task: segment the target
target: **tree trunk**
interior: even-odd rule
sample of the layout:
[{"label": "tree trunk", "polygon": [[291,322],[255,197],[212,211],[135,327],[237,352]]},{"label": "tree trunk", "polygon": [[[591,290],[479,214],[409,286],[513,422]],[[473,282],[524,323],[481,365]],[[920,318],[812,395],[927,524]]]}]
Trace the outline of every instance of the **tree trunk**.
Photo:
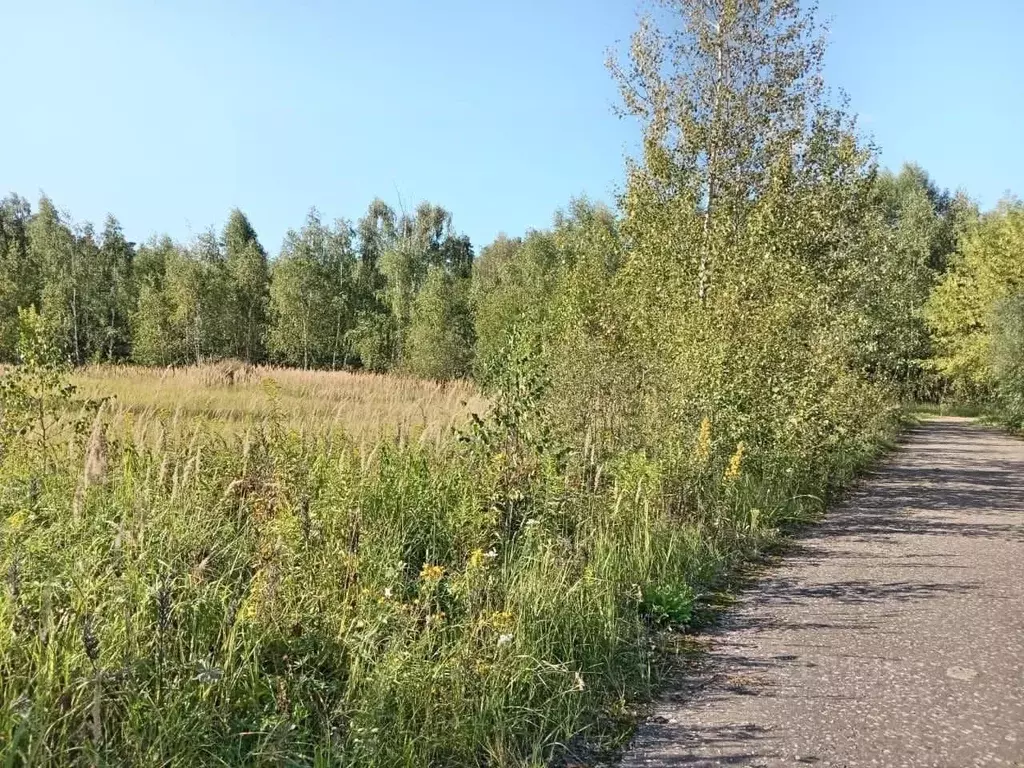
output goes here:
[{"label": "tree trunk", "polygon": [[724,53],[724,37],[722,25],[721,8],[717,8],[718,17],[715,23],[716,55],[716,71],[713,102],[709,119],[709,133],[707,151],[707,198],[703,221],[703,244],[698,273],[698,296],[701,306],[705,305],[709,288],[712,266],[711,242],[712,230],[712,219],[718,191],[719,131],[722,89],[726,78],[726,63]]},{"label": "tree trunk", "polygon": [[73,332],[73,339],[74,353],[76,365],[81,365],[81,357],[79,341],[78,303],[77,300],[77,287],[74,281],[74,275],[72,275],[73,280],[72,289],[72,310]]}]

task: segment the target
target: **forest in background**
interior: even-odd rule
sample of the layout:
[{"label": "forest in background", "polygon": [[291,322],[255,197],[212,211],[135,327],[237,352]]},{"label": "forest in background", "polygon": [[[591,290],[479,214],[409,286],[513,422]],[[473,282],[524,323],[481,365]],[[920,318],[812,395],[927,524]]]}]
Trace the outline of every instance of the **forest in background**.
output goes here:
[{"label": "forest in background", "polygon": [[[301,228],[289,231],[278,255],[271,259],[246,215],[235,208],[220,234],[210,229],[186,245],[158,235],[140,245],[125,239],[119,221],[111,214],[98,234],[91,223],[77,223],[44,195],[35,206],[13,192],[0,202],[0,360],[15,362],[20,310],[36,310],[60,354],[73,363],[195,364],[230,358],[253,364],[267,362],[309,368],[397,371],[434,379],[485,378],[505,340],[515,328],[542,341],[550,312],[585,249],[603,252],[608,259],[630,246],[618,213],[582,198],[555,216],[553,226],[513,238],[501,235],[476,255],[472,243],[455,229],[451,212],[425,201],[410,215],[397,213],[378,198],[356,222],[340,218],[328,225],[314,207]],[[862,225],[875,251],[875,289],[893,322],[873,340],[873,359],[863,361],[868,371],[883,365],[909,396],[931,401],[947,399],[976,403],[1009,396],[995,381],[1013,378],[1014,353],[1005,342],[988,343],[990,333],[1009,334],[1019,320],[1019,290],[1020,204],[1010,198],[983,215],[965,193],[940,190],[921,167],[907,164],[898,174],[876,168],[871,160],[864,170]]]},{"label": "forest in background", "polygon": [[[908,401],[938,399],[983,405],[1011,425],[1024,422],[1024,206],[1010,198],[988,213],[936,187],[921,168],[879,171],[877,152],[822,79],[823,32],[799,0],[670,0],[665,14],[643,19],[626,54],[609,62],[626,114],[643,128],[642,154],[628,163],[615,209],[575,200],[548,227],[473,250],[444,210],[427,204],[405,217],[376,202],[358,222],[326,225],[314,214],[271,261],[244,215],[233,212],[225,229],[183,246],[164,238],[133,247],[111,219],[99,235],[42,201],[33,212],[21,198],[7,198],[0,216],[0,313],[5,370],[0,388],[0,761],[14,765],[544,766],[591,762],[627,741],[637,704],[656,690],[664,653],[700,622],[737,569],[779,543],[793,525],[817,519],[836,492],[879,456],[906,424]],[[361,367],[441,379],[473,376],[489,407],[434,441],[406,433],[359,439],[319,422],[294,427],[278,383],[260,381],[262,414],[226,433],[175,413],[118,411],[67,386],[70,363],[127,361],[163,366],[227,357],[308,367]],[[368,388],[396,377],[360,377]]]}]

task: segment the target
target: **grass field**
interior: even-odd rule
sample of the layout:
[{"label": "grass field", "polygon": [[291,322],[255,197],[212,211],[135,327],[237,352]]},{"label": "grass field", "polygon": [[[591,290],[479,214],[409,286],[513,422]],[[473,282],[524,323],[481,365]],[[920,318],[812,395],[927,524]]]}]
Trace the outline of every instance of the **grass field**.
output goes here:
[{"label": "grass field", "polygon": [[[439,385],[390,377],[217,367],[165,371],[91,368],[73,374],[79,390],[71,395],[58,373],[31,366],[4,377],[0,474],[0,765],[504,766],[544,766],[628,732],[631,708],[649,690],[656,632],[689,624],[700,597],[739,562],[777,538],[781,522],[815,515],[828,488],[847,479],[872,454],[892,423],[881,416],[835,453],[813,461],[778,453],[754,464],[741,445],[715,448],[715,427],[706,419],[695,432],[687,463],[671,473],[639,452],[600,466],[586,452],[558,458],[522,423],[503,422],[498,404],[484,422],[449,435],[478,400],[469,384]],[[70,399],[84,395],[117,397],[97,413]],[[415,430],[438,439],[407,439]]]},{"label": "grass field", "polygon": [[130,412],[143,422],[154,416],[191,422],[202,421],[216,429],[237,430],[248,423],[267,418],[275,411],[284,424],[297,430],[321,432],[326,428],[339,428],[354,438],[363,439],[400,432],[436,440],[464,422],[470,412],[481,413],[486,405],[470,382],[432,382],[406,377],[335,371],[310,371],[268,366],[250,366],[237,363],[219,363],[202,366],[159,368],[128,366],[91,366],[76,371],[70,379],[83,397],[110,398],[107,409],[111,414]]}]

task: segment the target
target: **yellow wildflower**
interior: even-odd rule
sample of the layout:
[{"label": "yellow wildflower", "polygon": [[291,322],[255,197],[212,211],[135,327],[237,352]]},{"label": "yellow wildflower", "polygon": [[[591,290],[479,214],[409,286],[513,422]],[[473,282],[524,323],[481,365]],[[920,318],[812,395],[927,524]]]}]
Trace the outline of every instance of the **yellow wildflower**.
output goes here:
[{"label": "yellow wildflower", "polygon": [[424,581],[440,581],[444,574],[445,570],[443,566],[426,563],[425,562],[420,573],[420,578]]},{"label": "yellow wildflower", "polygon": [[482,549],[478,548],[471,553],[468,564],[471,569],[479,569],[483,564],[485,555]]},{"label": "yellow wildflower", "polygon": [[514,616],[508,611],[492,612],[486,619],[486,623],[496,630],[505,630],[511,628],[514,623]]},{"label": "yellow wildflower", "polygon": [[264,569],[260,569],[253,576],[250,585],[249,592],[244,601],[240,612],[242,616],[250,620],[257,619],[264,613],[266,598],[270,588],[270,582]]},{"label": "yellow wildflower", "polygon": [[18,511],[9,516],[6,521],[9,527],[13,530],[17,530],[22,527],[26,519],[26,515],[24,511]]},{"label": "yellow wildflower", "polygon": [[731,480],[737,478],[741,473],[742,464],[746,449],[744,442],[740,441],[737,445],[736,449],[730,460],[724,476],[726,480]]},{"label": "yellow wildflower", "polygon": [[698,460],[704,462],[709,458],[711,449],[711,422],[708,417],[704,417],[701,422],[697,439],[695,452]]}]

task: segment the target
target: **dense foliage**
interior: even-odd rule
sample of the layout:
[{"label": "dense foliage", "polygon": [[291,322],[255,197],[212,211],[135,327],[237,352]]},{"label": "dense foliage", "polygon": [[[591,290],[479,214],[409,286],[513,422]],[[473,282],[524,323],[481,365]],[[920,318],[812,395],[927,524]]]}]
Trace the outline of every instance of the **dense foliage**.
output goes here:
[{"label": "dense foliage", "polygon": [[982,404],[993,403],[998,413],[1016,427],[1024,426],[1024,326],[1022,322],[1022,303],[1024,299],[1024,204],[1014,200],[1005,200],[993,211],[975,219],[966,229],[948,272],[932,294],[927,306],[927,315],[935,337],[937,349],[934,365],[959,399]]},{"label": "dense foliage", "polygon": [[268,361],[303,367],[341,368],[360,365],[376,370],[403,370],[428,377],[455,378],[468,375],[472,359],[472,322],[468,300],[473,251],[468,239],[453,232],[451,215],[442,208],[424,203],[410,216],[400,216],[378,199],[355,226],[342,219],[328,226],[314,208],[299,231],[290,231],[277,258],[270,261],[248,218],[234,209],[220,235],[205,231],[186,246],[158,236],[139,246],[126,240],[116,219],[111,216],[98,236],[91,225],[76,225],[44,195],[33,212],[27,200],[12,194],[0,203],[0,360],[14,361],[19,308],[36,307],[57,350],[73,363],[132,361],[153,366],[234,358],[251,363]]},{"label": "dense foliage", "polygon": [[[289,232],[277,257],[270,260],[246,215],[235,209],[220,235],[206,231],[184,246],[163,235],[138,245],[126,240],[116,219],[109,216],[101,233],[73,221],[44,196],[34,210],[25,199],[12,195],[0,202],[0,360],[14,362],[19,308],[36,307],[58,352],[73,363],[130,361],[146,365],[188,364],[228,358],[309,368],[395,370],[442,380],[473,375],[484,380],[511,330],[519,327],[539,341],[574,294],[596,300],[595,282],[620,271],[632,241],[625,216],[581,199],[557,216],[552,227],[515,238],[500,236],[475,259],[471,243],[453,230],[451,213],[425,202],[410,216],[398,216],[379,199],[354,226],[344,219],[328,225],[314,208],[301,228]],[[910,165],[898,175],[874,171],[864,156],[851,226],[873,266],[877,290],[863,287],[861,308],[875,312],[881,320],[863,331],[873,334],[865,362],[898,379],[909,393],[927,395],[932,382],[921,370],[931,348],[919,308],[956,243],[956,233],[974,210],[966,200],[938,191],[923,171]]]},{"label": "dense foliage", "polygon": [[[185,248],[165,238],[132,247],[111,219],[101,235],[71,223],[44,198],[34,213],[19,197],[0,208],[0,316],[4,355],[17,361],[0,386],[0,568],[0,754],[8,764],[537,766],[596,741],[649,689],[656,633],[690,625],[704,597],[741,561],[777,539],[788,523],[811,518],[899,427],[901,401],[944,388],[994,391],[1010,414],[1021,407],[1021,211],[1015,203],[979,218],[968,200],[939,191],[918,167],[883,173],[850,117],[823,91],[820,32],[797,0],[669,0],[657,20],[644,20],[624,61],[611,61],[627,114],[643,127],[643,155],[632,162],[616,210],[577,199],[545,230],[495,240],[477,258],[444,209],[426,204],[402,217],[377,200],[359,222],[328,225],[314,212],[271,261],[242,213],[233,213],[221,237],[205,234]],[[365,444],[335,430],[293,431],[280,418],[274,381],[265,382],[270,415],[226,436],[199,423],[159,416],[143,422],[82,401],[64,385],[65,361],[124,360],[161,364],[231,356],[300,366],[402,369],[437,379],[474,375],[490,405],[452,440],[433,442],[408,434]]]}]

